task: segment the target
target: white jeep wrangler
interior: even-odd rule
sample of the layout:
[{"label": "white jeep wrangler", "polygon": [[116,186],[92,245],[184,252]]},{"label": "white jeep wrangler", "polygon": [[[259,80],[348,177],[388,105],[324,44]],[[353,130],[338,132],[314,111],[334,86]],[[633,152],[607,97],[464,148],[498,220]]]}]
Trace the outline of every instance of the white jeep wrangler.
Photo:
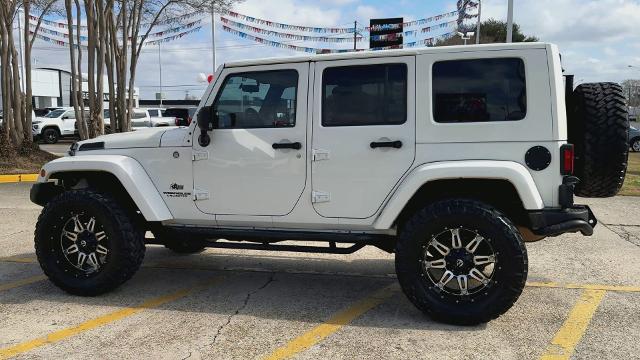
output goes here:
[{"label": "white jeep wrangler", "polygon": [[[589,197],[614,197],[624,181],[629,146],[627,113],[621,87],[611,83],[580,84],[574,91],[570,76],[563,82],[560,53],[554,44],[525,43],[383,51],[242,61],[222,65],[201,101],[196,121],[187,127],[108,135],[74,144],[68,156],[46,164],[31,191],[31,201],[44,206],[35,230],[35,247],[41,267],[54,284],[73,294],[90,296],[108,292],[131,278],[143,260],[146,242],[162,244],[178,252],[200,252],[204,247],[337,253],[351,253],[369,244],[395,254],[397,275],[403,291],[420,310],[439,321],[456,324],[476,324],[494,319],[510,308],[523,290],[528,271],[525,241],[576,231],[591,236],[597,220],[586,205],[574,205],[573,194]],[[281,244],[285,240],[309,241],[308,245]],[[145,239],[145,231],[152,231],[156,238]]]}]

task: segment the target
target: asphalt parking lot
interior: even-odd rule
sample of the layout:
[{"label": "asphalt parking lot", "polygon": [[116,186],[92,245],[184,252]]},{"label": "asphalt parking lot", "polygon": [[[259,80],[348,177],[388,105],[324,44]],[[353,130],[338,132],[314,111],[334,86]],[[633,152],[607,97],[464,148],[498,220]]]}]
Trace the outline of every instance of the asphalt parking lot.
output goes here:
[{"label": "asphalt parking lot", "polygon": [[425,317],[410,304],[397,289],[392,256],[371,247],[350,255],[318,255],[210,249],[199,255],[176,255],[160,246],[149,246],[143,267],[133,279],[113,293],[93,298],[69,296],[45,280],[35,259],[33,247],[33,230],[40,208],[28,201],[29,184],[0,184],[0,358],[161,358],[184,359],[215,358],[234,359],[291,357],[304,359],[403,358],[479,358],[524,359],[547,358],[604,359],[635,358],[640,351],[640,198],[624,197],[588,201],[600,222],[593,237],[588,238],[572,234],[529,244],[529,282],[514,308],[498,319],[483,326],[461,327],[438,324]]}]

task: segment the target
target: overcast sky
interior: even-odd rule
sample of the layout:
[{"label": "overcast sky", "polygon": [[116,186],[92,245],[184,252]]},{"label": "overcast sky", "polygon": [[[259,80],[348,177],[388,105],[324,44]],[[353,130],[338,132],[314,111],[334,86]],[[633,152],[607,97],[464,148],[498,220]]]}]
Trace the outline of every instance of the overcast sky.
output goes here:
[{"label": "overcast sky", "polygon": [[[621,81],[628,78],[640,78],[640,0],[515,0],[514,21],[520,24],[524,34],[537,36],[542,41],[555,43],[560,46],[564,65],[568,72],[576,75],[576,81]],[[352,26],[354,21],[367,25],[370,18],[385,17],[404,17],[405,21],[423,18],[454,10],[456,0],[407,1],[367,0],[247,0],[234,8],[237,12],[251,16],[289,24],[324,27],[343,27]],[[210,19],[206,17],[206,22],[199,32],[162,46],[162,70],[164,91],[168,98],[183,99],[187,91],[193,95],[199,96],[206,85],[198,82],[199,73],[212,73],[211,34]],[[261,45],[223,32],[218,20],[216,32],[217,63],[239,59],[298,55],[302,53]],[[158,46],[147,46],[139,63],[136,85],[140,87],[142,99],[153,98],[159,84]],[[37,67],[57,67],[68,68],[68,50],[37,40],[34,52]],[[506,19],[506,0],[482,0],[482,18]],[[315,47],[317,44],[270,38],[277,41],[288,42],[298,45]],[[347,48],[351,44],[339,44],[332,47]],[[414,39],[419,40],[428,36],[420,34]],[[359,47],[366,47],[366,43],[362,43]],[[634,65],[635,69],[627,66]]]}]

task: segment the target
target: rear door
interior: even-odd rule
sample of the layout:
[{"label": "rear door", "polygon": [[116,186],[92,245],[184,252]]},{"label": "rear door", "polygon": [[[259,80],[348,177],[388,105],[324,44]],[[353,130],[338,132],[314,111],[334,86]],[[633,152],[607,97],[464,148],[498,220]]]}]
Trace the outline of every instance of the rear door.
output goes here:
[{"label": "rear door", "polygon": [[415,152],[415,58],[411,56],[317,62],[315,76],[312,149],[314,155],[312,163],[313,206],[317,213],[325,217],[366,218],[373,216],[383,203],[385,198],[413,163]]},{"label": "rear door", "polygon": [[76,127],[76,118],[75,111],[73,110],[68,110],[63,114],[61,118],[62,126],[62,135],[69,135],[74,134],[77,128]]}]

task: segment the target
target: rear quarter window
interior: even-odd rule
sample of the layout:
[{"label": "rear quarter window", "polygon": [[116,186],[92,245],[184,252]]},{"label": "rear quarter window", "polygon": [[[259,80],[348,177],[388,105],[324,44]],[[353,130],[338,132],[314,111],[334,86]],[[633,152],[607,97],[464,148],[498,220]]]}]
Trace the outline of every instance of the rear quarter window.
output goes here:
[{"label": "rear quarter window", "polygon": [[526,116],[527,106],[525,68],[523,60],[519,58],[489,58],[487,59],[477,59],[442,61],[434,63],[432,70],[433,86],[432,93],[433,99],[433,115],[436,122],[443,123],[456,123],[510,121],[522,120]]}]

